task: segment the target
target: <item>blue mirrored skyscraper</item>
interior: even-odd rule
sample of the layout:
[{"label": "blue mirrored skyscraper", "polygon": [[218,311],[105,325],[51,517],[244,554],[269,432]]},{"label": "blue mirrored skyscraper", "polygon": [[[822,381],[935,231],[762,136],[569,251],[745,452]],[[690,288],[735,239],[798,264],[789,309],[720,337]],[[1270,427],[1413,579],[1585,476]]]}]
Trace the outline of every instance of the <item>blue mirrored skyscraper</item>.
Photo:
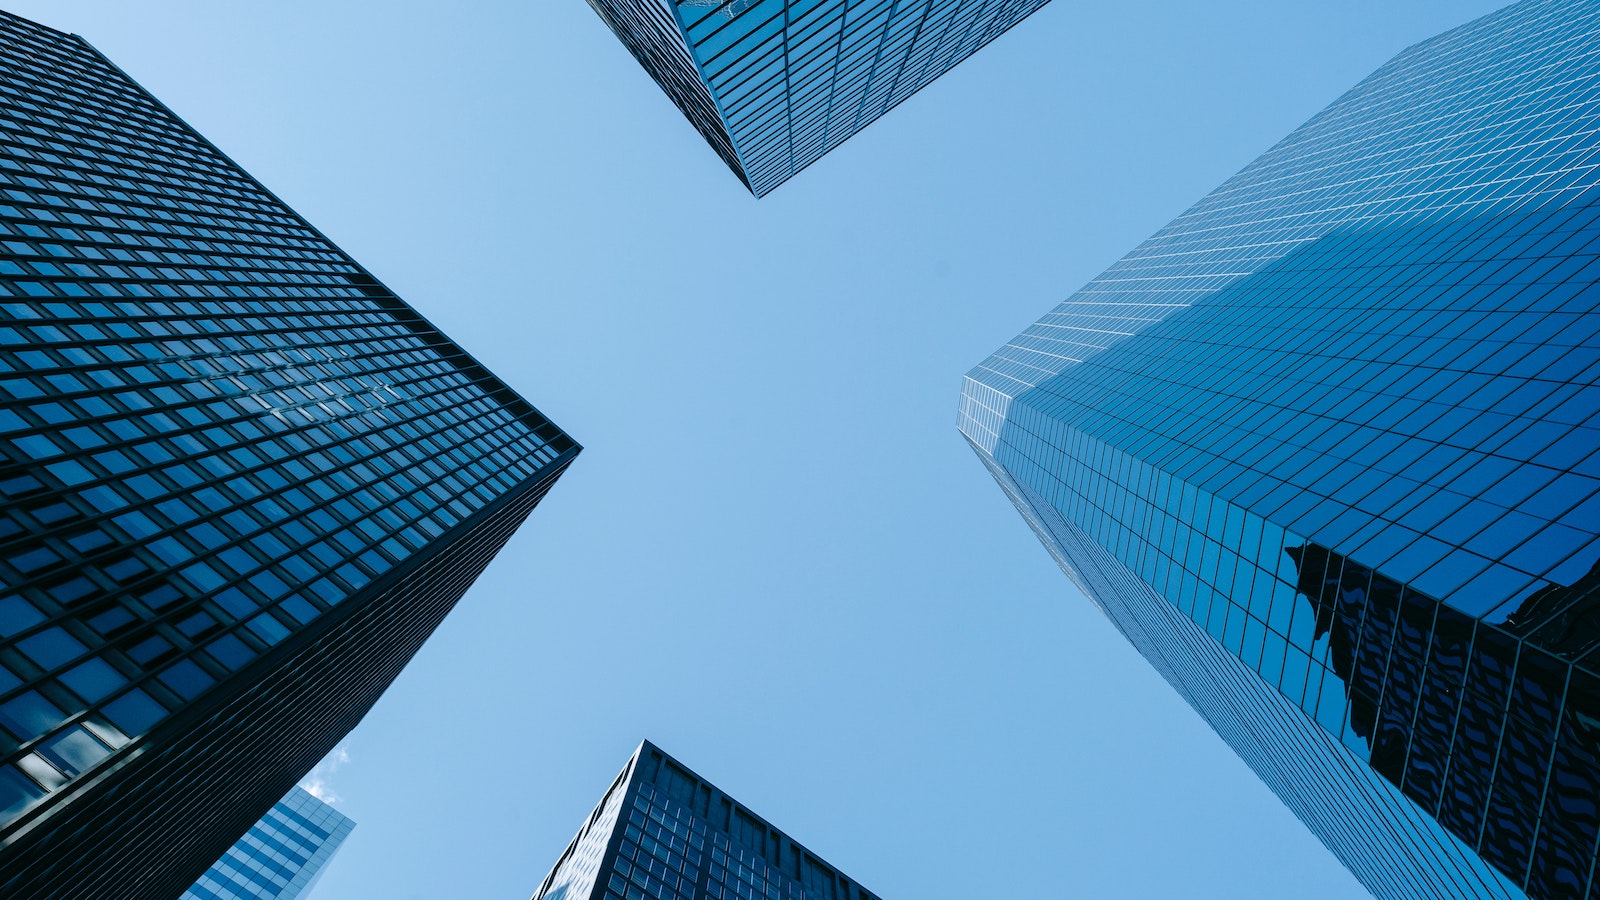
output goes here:
[{"label": "blue mirrored skyscraper", "polygon": [[0,13],[0,897],[173,898],[185,889],[357,723],[579,451],[569,437],[81,39]]},{"label": "blue mirrored skyscraper", "polygon": [[1527,0],[1404,51],[967,374],[959,428],[1062,567],[1137,648],[1375,894],[1385,897],[1594,897],[1600,766],[1600,253],[1600,4]]},{"label": "blue mirrored skyscraper", "polygon": [[295,900],[308,894],[330,860],[355,826],[354,822],[317,797],[297,786],[273,807],[184,893],[179,900]]},{"label": "blue mirrored skyscraper", "polygon": [[1048,0],[588,0],[599,14],[747,187],[758,197],[767,193],[1035,11]]},{"label": "blue mirrored skyscraper", "polygon": [[533,896],[533,900],[735,900],[739,898],[778,900],[877,900],[879,898],[646,740],[635,752]]}]

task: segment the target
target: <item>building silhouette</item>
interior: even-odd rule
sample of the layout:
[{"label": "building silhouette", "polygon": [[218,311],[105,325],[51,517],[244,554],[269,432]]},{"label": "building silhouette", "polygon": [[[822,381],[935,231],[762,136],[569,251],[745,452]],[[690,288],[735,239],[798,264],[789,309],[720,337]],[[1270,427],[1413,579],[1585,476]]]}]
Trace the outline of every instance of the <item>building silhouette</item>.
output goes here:
[{"label": "building silhouette", "polygon": [[356,823],[327,803],[297,786],[278,802],[184,893],[179,900],[258,900],[267,896],[276,900],[295,900],[308,894]]},{"label": "building silhouette", "polygon": [[0,14],[0,653],[0,897],[176,897],[354,727],[580,449],[566,435],[80,38]]},{"label": "building silhouette", "polygon": [[709,900],[762,897],[789,900],[879,900],[872,893],[646,740],[639,746],[533,896],[533,900]]},{"label": "building silhouette", "polygon": [[803,4],[772,0],[589,0],[593,8],[753,194],[763,196],[1044,5],[1048,0],[871,2],[832,0]]},{"label": "building silhouette", "polygon": [[1596,565],[1600,555],[1600,256],[1600,4],[1526,0],[1406,49],[967,374],[958,417],[960,430],[1062,567],[1114,624],[1363,883],[1378,897],[1595,897],[1600,699]]}]

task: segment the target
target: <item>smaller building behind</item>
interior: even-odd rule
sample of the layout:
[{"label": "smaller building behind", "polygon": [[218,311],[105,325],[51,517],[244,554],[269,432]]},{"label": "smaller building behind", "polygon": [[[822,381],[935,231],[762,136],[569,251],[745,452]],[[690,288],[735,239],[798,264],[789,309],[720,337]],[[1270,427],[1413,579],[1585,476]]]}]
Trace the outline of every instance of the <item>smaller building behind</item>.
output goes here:
[{"label": "smaller building behind", "polygon": [[275,805],[183,894],[181,900],[297,900],[307,895],[322,871],[355,826],[353,821],[307,791],[297,787]]},{"label": "smaller building behind", "polygon": [[647,741],[642,743],[533,896],[533,900],[711,900],[758,897],[785,900],[876,900],[880,899]]}]

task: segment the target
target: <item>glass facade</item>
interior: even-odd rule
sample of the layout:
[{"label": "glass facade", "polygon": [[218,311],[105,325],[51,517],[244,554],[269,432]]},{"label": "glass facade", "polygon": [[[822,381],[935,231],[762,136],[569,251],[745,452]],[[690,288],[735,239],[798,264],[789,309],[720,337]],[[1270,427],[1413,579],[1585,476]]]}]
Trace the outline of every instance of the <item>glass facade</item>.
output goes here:
[{"label": "glass facade", "polygon": [[647,741],[641,745],[537,891],[532,900],[878,900],[871,893]]},{"label": "glass facade", "polygon": [[589,0],[592,6],[755,196],[763,196],[1045,4],[1046,0]]},{"label": "glass facade", "polygon": [[298,786],[276,804],[184,893],[179,900],[292,900],[307,895],[323,869],[355,826],[355,822]]},{"label": "glass facade", "polygon": [[1590,4],[1527,0],[1405,50],[966,375],[958,427],[1063,567],[1144,654],[1377,896],[1593,897],[1600,786],[1600,300],[1600,8]]},{"label": "glass facade", "polygon": [[[38,882],[77,896],[118,896],[132,866],[155,895],[175,896],[352,727],[578,451],[573,441],[81,39],[0,14],[0,759],[0,896],[24,896]],[[135,831],[119,818],[149,800]]]}]

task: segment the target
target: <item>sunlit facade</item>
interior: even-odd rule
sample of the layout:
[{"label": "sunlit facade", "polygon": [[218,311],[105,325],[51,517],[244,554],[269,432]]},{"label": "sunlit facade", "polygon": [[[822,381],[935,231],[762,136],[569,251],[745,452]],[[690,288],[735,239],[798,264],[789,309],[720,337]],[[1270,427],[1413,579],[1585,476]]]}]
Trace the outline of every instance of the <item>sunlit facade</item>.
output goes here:
[{"label": "sunlit facade", "polygon": [[328,804],[298,786],[276,804],[189,888],[178,900],[294,900],[307,895],[335,853],[354,828],[355,823]]},{"label": "sunlit facade", "polygon": [[1044,5],[1048,0],[621,0],[589,0],[596,11],[740,179],[756,196],[763,196]]},{"label": "sunlit facade", "polygon": [[774,900],[879,900],[870,892],[646,740],[642,743],[533,896],[533,900],[733,900],[737,898],[770,898]]},{"label": "sunlit facade", "polygon": [[1600,757],[1600,210],[1600,5],[1528,0],[1405,50],[970,372],[964,384],[958,427],[1072,579],[1365,885],[1380,897],[1593,897]]},{"label": "sunlit facade", "polygon": [[0,850],[0,897],[177,897],[356,724],[579,450],[573,441],[81,39],[0,13]]}]

